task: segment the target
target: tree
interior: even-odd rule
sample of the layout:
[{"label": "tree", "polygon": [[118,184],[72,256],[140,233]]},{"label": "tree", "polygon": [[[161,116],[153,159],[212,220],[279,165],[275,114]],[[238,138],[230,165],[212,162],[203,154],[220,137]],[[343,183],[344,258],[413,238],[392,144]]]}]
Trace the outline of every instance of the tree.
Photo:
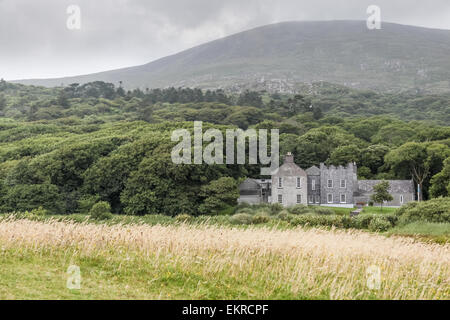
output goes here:
[{"label": "tree", "polygon": [[450,194],[450,158],[447,158],[444,162],[444,167],[442,171],[434,176],[431,180],[430,195],[431,197],[436,198],[441,196],[444,197],[448,197]]},{"label": "tree", "polygon": [[199,212],[203,214],[217,214],[221,210],[228,206],[232,206],[236,204],[239,196],[238,186],[236,180],[230,177],[223,177],[212,181],[207,185],[203,186],[201,189],[201,195],[205,198],[202,203],[199,207]]},{"label": "tree", "polygon": [[403,176],[403,178],[412,177],[418,186],[420,191],[418,197],[419,202],[423,200],[424,186],[428,184],[430,177],[441,171],[444,159],[450,155],[450,148],[444,144],[436,143],[425,143],[409,142],[396,149],[392,150],[386,155],[385,160],[386,164],[392,168],[396,172],[397,176]]},{"label": "tree", "polygon": [[378,184],[373,187],[374,193],[371,197],[371,200],[375,203],[380,203],[380,207],[382,212],[383,201],[392,201],[393,199],[392,195],[388,191],[390,186],[388,181],[382,181],[382,182]]},{"label": "tree", "polygon": [[0,94],[0,111],[4,111],[3,110],[6,106],[6,99],[3,94]]},{"label": "tree", "polygon": [[348,163],[359,162],[360,154],[360,149],[355,145],[349,145],[347,146],[340,146],[333,150],[327,162],[334,165],[347,165]]}]

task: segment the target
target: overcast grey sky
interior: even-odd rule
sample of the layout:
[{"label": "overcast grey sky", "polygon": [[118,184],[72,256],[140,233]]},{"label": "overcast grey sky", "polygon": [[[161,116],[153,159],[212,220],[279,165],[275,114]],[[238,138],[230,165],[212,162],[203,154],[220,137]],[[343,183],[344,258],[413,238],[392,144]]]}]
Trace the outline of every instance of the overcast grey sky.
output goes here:
[{"label": "overcast grey sky", "polygon": [[[369,5],[374,4],[380,6],[382,21],[435,28],[450,29],[450,0],[444,0],[245,0],[62,0],[0,0],[0,78],[13,79],[58,77],[90,73],[146,63],[161,57],[166,56],[208,41],[261,25],[292,20],[333,20],[352,19],[363,20],[367,18],[366,10]],[[69,30],[66,25],[69,16],[66,11],[69,5],[78,5],[81,10],[81,30]]]}]

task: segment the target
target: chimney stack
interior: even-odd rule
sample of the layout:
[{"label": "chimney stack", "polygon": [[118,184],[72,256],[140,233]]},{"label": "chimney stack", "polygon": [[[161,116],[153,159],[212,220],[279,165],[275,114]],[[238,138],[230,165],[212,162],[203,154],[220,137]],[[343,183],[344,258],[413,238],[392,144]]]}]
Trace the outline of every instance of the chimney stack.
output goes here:
[{"label": "chimney stack", "polygon": [[284,162],[285,163],[294,163],[294,157],[292,153],[290,152],[288,152],[285,157]]}]

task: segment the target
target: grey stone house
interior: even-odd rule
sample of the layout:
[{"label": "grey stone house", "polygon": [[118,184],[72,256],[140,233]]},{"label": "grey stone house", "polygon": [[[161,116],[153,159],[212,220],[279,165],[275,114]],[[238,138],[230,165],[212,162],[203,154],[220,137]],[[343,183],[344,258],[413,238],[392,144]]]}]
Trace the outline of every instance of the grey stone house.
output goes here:
[{"label": "grey stone house", "polygon": [[[373,191],[373,187],[381,182],[380,180],[357,180],[357,167],[355,163],[350,163],[345,166],[327,166],[321,163],[319,168],[314,166],[304,170],[294,163],[294,156],[289,153],[285,157],[283,165],[274,172],[271,179],[248,179],[241,183],[239,203],[244,202],[251,204],[268,203],[278,203],[288,206],[299,204],[341,207],[353,207],[357,205],[363,206],[369,204]],[[414,183],[410,180],[389,180],[389,191],[395,200],[384,204],[385,206],[398,207],[415,200]]]},{"label": "grey stone house", "polygon": [[321,195],[321,204],[325,204],[329,206],[350,207],[354,206],[353,196],[357,183],[357,169],[356,164],[350,163],[346,166],[325,166],[322,162],[320,165]]},{"label": "grey stone house", "polygon": [[271,203],[279,203],[285,206],[292,206],[298,204],[307,205],[308,201],[307,196],[307,173],[294,163],[294,158],[292,154],[288,153],[285,157],[283,165],[279,167],[276,171],[272,173],[272,196]]}]

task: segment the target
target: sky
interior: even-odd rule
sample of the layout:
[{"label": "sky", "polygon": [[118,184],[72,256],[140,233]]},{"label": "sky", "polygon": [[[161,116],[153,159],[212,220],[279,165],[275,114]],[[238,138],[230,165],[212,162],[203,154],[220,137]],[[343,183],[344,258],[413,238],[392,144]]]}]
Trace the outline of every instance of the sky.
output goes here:
[{"label": "sky", "polygon": [[[278,22],[298,20],[366,20],[369,15],[366,11],[369,5],[378,5],[381,10],[381,21],[450,30],[450,0],[444,0],[241,0],[0,0],[0,77],[7,80],[60,77],[92,73],[143,64],[215,39],[259,26]],[[71,9],[74,4],[79,10],[79,14]]]}]

